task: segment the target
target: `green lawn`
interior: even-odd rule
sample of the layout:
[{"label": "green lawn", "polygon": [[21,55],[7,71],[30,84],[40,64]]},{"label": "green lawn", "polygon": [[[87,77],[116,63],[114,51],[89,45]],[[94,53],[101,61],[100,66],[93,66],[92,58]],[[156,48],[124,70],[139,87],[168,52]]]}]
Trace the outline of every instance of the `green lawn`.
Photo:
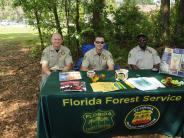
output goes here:
[{"label": "green lawn", "polygon": [[0,26],[0,37],[1,45],[5,44],[11,46],[18,45],[18,44],[22,46],[23,47],[33,47],[37,45],[39,45],[39,41],[38,34],[37,35],[36,31],[29,27],[22,27],[6,26]]},{"label": "green lawn", "polygon": [[37,33],[36,30],[35,31],[32,27],[28,26],[9,26],[11,25],[7,26],[1,26],[0,24],[0,31],[1,29],[0,34],[16,33]]}]

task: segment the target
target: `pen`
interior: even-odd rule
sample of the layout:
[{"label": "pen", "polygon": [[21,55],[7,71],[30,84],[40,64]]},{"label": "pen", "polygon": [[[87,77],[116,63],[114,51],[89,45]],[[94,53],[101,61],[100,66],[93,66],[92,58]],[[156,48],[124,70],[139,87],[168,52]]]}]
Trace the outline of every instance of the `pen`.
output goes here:
[{"label": "pen", "polygon": [[127,89],[122,83],[118,82],[117,81],[118,85],[120,85],[123,89]]},{"label": "pen", "polygon": [[135,88],[130,82],[126,81],[124,81],[126,85],[127,85],[131,88]]}]

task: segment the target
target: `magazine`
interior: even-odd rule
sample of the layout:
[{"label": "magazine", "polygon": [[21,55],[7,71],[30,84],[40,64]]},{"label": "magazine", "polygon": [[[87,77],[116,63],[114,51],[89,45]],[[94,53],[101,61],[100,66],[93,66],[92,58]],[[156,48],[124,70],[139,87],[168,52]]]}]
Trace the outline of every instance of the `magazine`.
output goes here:
[{"label": "magazine", "polygon": [[71,72],[60,72],[59,75],[59,81],[66,81],[77,80],[81,79],[81,75],[79,71],[73,71]]},{"label": "magazine", "polygon": [[177,76],[184,77],[184,49],[174,48],[176,49],[169,48],[165,48],[164,52],[162,56],[162,59],[160,64],[160,68],[159,72],[162,73],[173,75]]},{"label": "magazine", "polygon": [[144,91],[148,90],[152,90],[156,89],[160,87],[161,88],[165,88],[165,86],[159,81],[157,79],[153,77],[139,77],[137,78],[130,78],[126,80],[126,81],[130,83],[138,89]]},{"label": "magazine", "polygon": [[85,82],[81,81],[68,81],[64,82],[60,82],[60,89],[63,91],[86,91],[86,87]]}]

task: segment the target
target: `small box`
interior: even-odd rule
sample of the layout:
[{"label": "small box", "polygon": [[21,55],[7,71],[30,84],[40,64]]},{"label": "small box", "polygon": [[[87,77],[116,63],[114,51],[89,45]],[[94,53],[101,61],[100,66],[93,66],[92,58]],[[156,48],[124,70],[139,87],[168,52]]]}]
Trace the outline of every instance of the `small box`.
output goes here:
[{"label": "small box", "polygon": [[88,72],[87,70],[87,75],[89,78],[93,78],[95,75],[96,74],[95,71],[91,70],[89,70]]},{"label": "small box", "polygon": [[128,79],[128,70],[124,69],[118,69],[120,70],[116,70],[115,73],[115,77],[116,81],[123,81],[127,79]]}]

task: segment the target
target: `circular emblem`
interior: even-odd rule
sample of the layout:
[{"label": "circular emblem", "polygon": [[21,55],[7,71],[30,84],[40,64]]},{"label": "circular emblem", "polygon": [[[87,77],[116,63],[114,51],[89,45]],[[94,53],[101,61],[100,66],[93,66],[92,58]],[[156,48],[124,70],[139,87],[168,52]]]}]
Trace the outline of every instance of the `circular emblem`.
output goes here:
[{"label": "circular emblem", "polygon": [[103,56],[103,59],[106,60],[106,58],[107,57]]},{"label": "circular emblem", "polygon": [[64,50],[62,53],[61,51],[61,55],[65,55],[65,54]]},{"label": "circular emblem", "polygon": [[138,106],[131,110],[126,116],[125,121],[124,119],[125,126],[129,129],[140,129],[148,127],[153,125],[158,121],[160,117],[160,113],[158,109],[155,107],[151,105],[140,105],[142,106]]}]

